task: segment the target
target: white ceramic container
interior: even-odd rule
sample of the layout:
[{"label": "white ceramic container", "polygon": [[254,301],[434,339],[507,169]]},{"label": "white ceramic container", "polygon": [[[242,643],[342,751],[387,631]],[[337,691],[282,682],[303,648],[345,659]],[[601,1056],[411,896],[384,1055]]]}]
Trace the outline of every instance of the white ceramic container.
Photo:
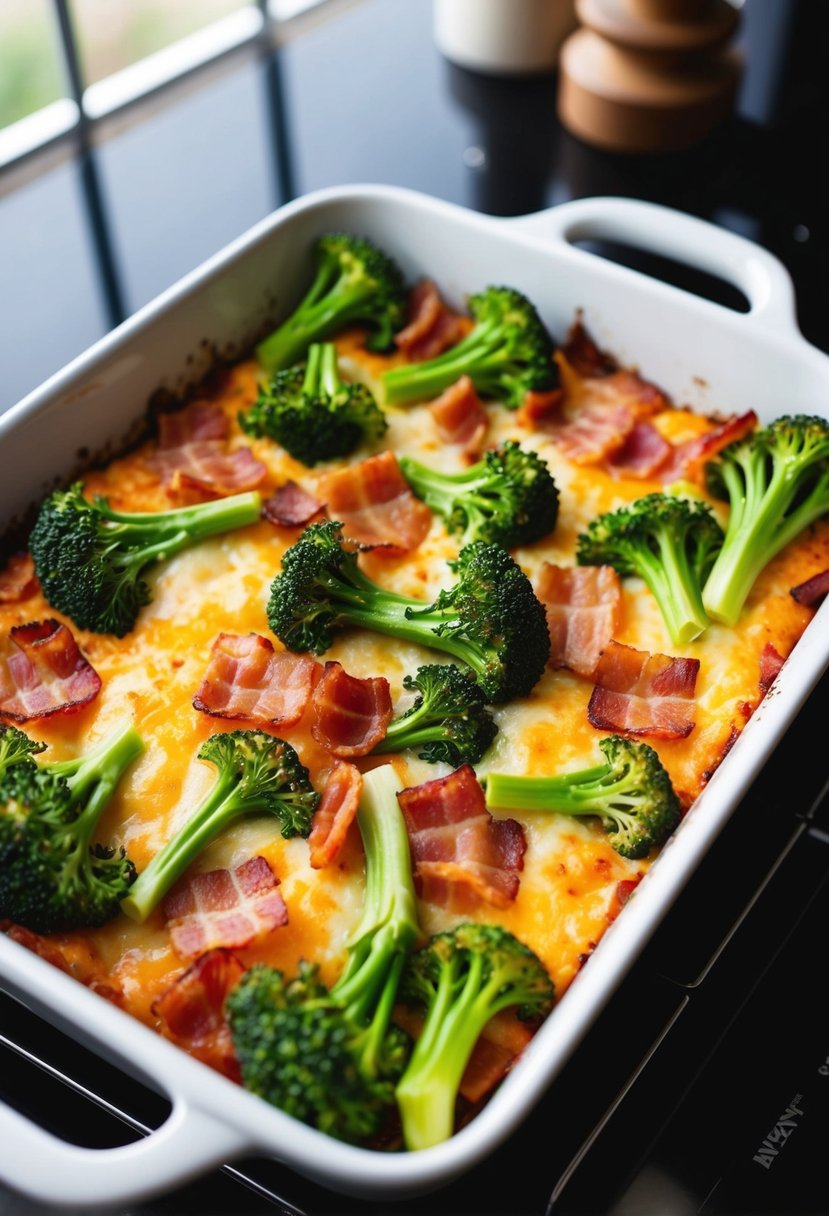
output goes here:
[{"label": "white ceramic container", "polygon": [[[284,207],[154,301],[0,418],[0,528],[16,518],[93,453],[112,451],[135,429],[155,388],[180,389],[204,370],[209,345],[228,353],[244,351],[266,320],[276,321],[305,286],[310,241],[326,230],[341,229],[370,236],[397,258],[408,277],[430,272],[452,303],[492,282],[511,282],[533,299],[554,334],[562,335],[580,307],[598,341],[624,361],[634,362],[681,401],[728,412],[755,409],[764,421],[791,410],[829,416],[829,359],[805,341],[797,328],[792,285],[783,267],[766,251],[721,229],[661,207],[622,199],[585,199],[519,219],[494,219],[402,189],[355,185],[316,193]],[[337,1191],[368,1197],[399,1198],[438,1187],[472,1169],[522,1122],[574,1052],[774,748],[829,662],[829,601],[824,603],[786,663],[777,682],[639,887],[507,1079],[478,1117],[445,1144],[417,1153],[382,1154],[332,1141],[231,1083],[0,933],[0,985],[74,1037],[170,1097],[173,1114],[158,1131],[127,1147],[93,1151],[65,1144],[0,1103],[0,1178],[31,1196],[76,1212],[137,1202],[244,1154],[267,1155]],[[573,239],[602,237],[643,247],[712,272],[740,287],[751,304],[747,314],[738,314],[575,248]]]},{"label": "white ceramic container", "polygon": [[436,45],[447,58],[468,69],[494,75],[518,75],[551,70],[556,66],[560,47],[564,39],[577,25],[573,0],[433,0],[433,26]]}]

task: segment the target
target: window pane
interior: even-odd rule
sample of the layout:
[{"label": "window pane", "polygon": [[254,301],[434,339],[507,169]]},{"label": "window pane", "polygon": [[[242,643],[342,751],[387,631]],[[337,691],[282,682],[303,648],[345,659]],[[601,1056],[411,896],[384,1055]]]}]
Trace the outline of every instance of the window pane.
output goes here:
[{"label": "window pane", "polygon": [[128,3],[115,3],[111,0],[70,0],[87,85],[98,81],[231,13],[250,6],[248,0],[132,0]]},{"label": "window pane", "polygon": [[0,129],[66,95],[59,39],[52,0],[0,0]]}]

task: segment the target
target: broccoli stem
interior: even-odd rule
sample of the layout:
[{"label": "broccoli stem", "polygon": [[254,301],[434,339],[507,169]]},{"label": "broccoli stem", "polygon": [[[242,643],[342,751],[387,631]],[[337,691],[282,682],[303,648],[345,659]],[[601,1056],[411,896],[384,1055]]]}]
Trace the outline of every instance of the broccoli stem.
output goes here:
[{"label": "broccoli stem", "polygon": [[47,766],[52,773],[66,778],[71,792],[70,806],[76,807],[85,802],[83,810],[71,826],[71,831],[78,844],[75,860],[79,866],[86,856],[91,838],[99,819],[126,770],[144,751],[144,741],[130,722],[108,737],[87,753],[74,759],[52,763]]},{"label": "broccoli stem", "polygon": [[573,774],[550,777],[530,777],[490,772],[486,778],[486,791],[487,805],[492,808],[536,812],[557,812],[572,815],[610,814],[612,805],[626,802],[633,807],[640,800],[634,791],[629,794],[625,791],[626,779],[609,783],[607,779],[612,774],[612,765],[606,764],[583,770]]},{"label": "broccoli stem", "polygon": [[257,490],[229,497],[163,512],[125,513],[113,511],[105,501],[98,501],[97,506],[102,516],[114,525],[110,532],[113,539],[126,542],[130,547],[122,562],[129,567],[143,566],[150,560],[168,558],[196,542],[216,534],[242,527],[258,521],[261,511],[261,496]]},{"label": "broccoli stem", "polygon": [[290,366],[300,361],[314,339],[322,338],[345,325],[360,313],[363,303],[372,296],[372,291],[365,286],[356,286],[342,279],[332,286],[331,281],[336,268],[324,261],[317,272],[312,286],[292,316],[256,348],[256,357],[268,373]]},{"label": "broccoli stem", "polygon": [[485,512],[491,511],[498,501],[498,495],[493,490],[493,474],[480,462],[461,472],[451,474],[450,478],[410,457],[403,456],[399,460],[401,471],[416,493],[432,510],[444,516],[450,515],[460,498],[467,511],[470,504],[478,507]]},{"label": "broccoli stem", "polygon": [[234,796],[238,783],[233,770],[220,771],[215,783],[187,822],[187,831],[175,834],[141,873],[122,904],[122,910],[134,920],[143,923],[182,873],[206,846],[213,841],[236,816],[237,806]]},{"label": "broccoli stem", "polygon": [[370,1073],[376,1069],[390,1024],[400,978],[410,950],[419,933],[408,836],[396,796],[402,787],[391,765],[385,765],[365,775],[357,816],[365,853],[366,886],[362,917],[348,943],[348,959],[345,967],[330,994],[358,1021],[369,1020],[361,1053],[364,1066]]},{"label": "broccoli stem", "polygon": [[733,463],[723,462],[720,473],[731,503],[731,512],[723,545],[703,589],[702,600],[711,619],[733,627],[737,623],[746,600],[760,573],[776,554],[826,511],[826,507],[817,496],[809,498],[786,515],[799,487],[801,468],[782,460],[775,464],[770,481],[766,480],[764,454],[751,449]]},{"label": "broccoli stem", "polygon": [[710,622],[704,608],[696,576],[691,569],[684,545],[678,545],[672,537],[663,531],[658,533],[659,556],[642,551],[637,554],[637,569],[659,604],[666,626],[675,645],[681,645],[696,639],[707,629]]},{"label": "broccoli stem", "polygon": [[357,820],[364,846],[366,886],[362,916],[348,943],[348,961],[331,994],[346,1005],[363,991],[364,976],[376,968],[383,973],[388,955],[398,950],[404,956],[419,933],[408,836],[404,820],[396,797],[402,787],[392,766],[386,764],[364,775]]},{"label": "broccoli stem", "polygon": [[503,361],[501,347],[504,335],[501,327],[493,320],[479,322],[469,334],[443,354],[424,363],[405,365],[391,370],[383,375],[384,397],[386,404],[406,404],[435,397],[464,374],[468,374],[481,387],[480,381],[486,381],[486,373],[492,368],[497,369]]},{"label": "broccoli stem", "polygon": [[434,718],[425,704],[409,716],[392,721],[383,740],[372,749],[372,754],[396,753],[406,749],[411,749],[443,739],[444,735],[442,728],[443,718]]},{"label": "broccoli stem", "polygon": [[472,955],[460,991],[458,987],[460,966],[457,958],[441,968],[436,994],[404,1075],[396,1090],[396,1096],[404,1128],[406,1147],[411,1150],[426,1149],[449,1139],[454,1129],[456,1095],[469,1058],[484,1027],[496,1013],[516,1003],[516,997],[509,984],[503,992],[504,978],[496,966],[487,981],[483,983],[484,955]]}]

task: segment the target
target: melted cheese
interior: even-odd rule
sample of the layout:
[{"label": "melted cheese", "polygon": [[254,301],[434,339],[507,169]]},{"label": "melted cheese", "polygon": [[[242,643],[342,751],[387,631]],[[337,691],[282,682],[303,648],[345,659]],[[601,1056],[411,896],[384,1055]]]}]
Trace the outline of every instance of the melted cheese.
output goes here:
[{"label": "melted cheese", "polygon": [[[123,783],[101,826],[101,839],[125,845],[140,871],[183,820],[213,781],[213,767],[193,760],[206,736],[235,725],[205,716],[191,707],[214,639],[221,630],[270,636],[264,608],[289,535],[263,523],[204,542],[150,573],[153,600],[124,640],[82,632],[67,621],[104,684],[99,698],[81,714],[27,725],[29,733],[50,743],[50,759],[75,755],[128,715],[146,741],[146,751]],[[644,650],[699,658],[696,728],[686,741],[654,743],[686,805],[695,797],[758,697],[759,655],[767,641],[787,656],[812,615],[789,597],[788,589],[829,564],[829,528],[822,525],[771,562],[754,589],[736,629],[712,626],[700,640],[679,650],[671,646],[655,602],[638,579],[624,579],[620,641]],[[480,918],[506,926],[540,955],[561,995],[610,922],[618,882],[641,875],[650,863],[626,861],[613,851],[596,825],[555,815],[522,815],[528,844],[517,900],[503,912],[482,905]],[[284,841],[272,819],[253,819],[234,826],[199,858],[198,870],[237,865],[257,852],[267,857],[279,878],[291,921],[241,956],[247,964],[262,960],[292,972],[301,958],[317,959],[328,982],[335,977],[362,904],[363,860],[356,827],[337,863],[322,871],[311,870],[305,840]],[[528,698],[494,710],[501,732],[479,769],[545,775],[596,764],[598,736],[585,713],[592,685],[564,671],[547,671]],[[574,466],[541,434],[526,434],[509,411],[492,406],[489,442],[515,438],[536,448],[551,467],[562,497],[556,533],[514,555],[532,579],[543,561],[572,565],[578,535],[593,517],[659,488],[658,483],[614,479],[601,470]],[[123,917],[93,933],[61,937],[64,952],[95,948],[104,974],[122,989],[124,1007],[153,1026],[152,1002],[182,970],[159,911],[142,927]],[[404,594],[428,600],[452,579],[446,563],[458,550],[437,516],[424,543],[406,559],[365,558],[370,576]],[[248,444],[269,469],[264,494],[291,477],[313,494],[320,470],[308,470],[268,440],[250,440],[238,427],[236,413],[257,396],[256,366],[245,362],[229,372],[220,399],[232,423],[232,445]],[[328,654],[357,676],[386,675],[397,700],[404,675],[431,657],[415,645],[351,631],[340,635]],[[172,504],[145,461],[152,441],[86,478],[87,492],[106,495],[116,509],[161,510]],[[426,405],[390,411],[386,446],[451,472],[458,467],[456,451],[440,442]],[[370,383],[388,361],[362,351],[358,334],[346,334],[338,341],[344,366]],[[287,733],[318,784],[331,764],[303,723]],[[710,424],[683,409],[656,416],[655,423],[676,442],[698,434]],[[0,628],[57,614],[41,597],[0,607]],[[448,771],[411,757],[394,761],[404,784],[416,784]],[[422,903],[419,916],[427,933],[448,927],[455,919],[440,908]]]}]

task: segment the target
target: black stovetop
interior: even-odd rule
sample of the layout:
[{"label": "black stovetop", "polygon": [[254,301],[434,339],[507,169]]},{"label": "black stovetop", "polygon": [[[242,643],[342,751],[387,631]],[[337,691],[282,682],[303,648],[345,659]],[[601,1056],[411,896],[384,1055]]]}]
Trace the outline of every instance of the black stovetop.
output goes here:
[{"label": "black stovetop", "polygon": [[[682,155],[647,158],[620,157],[590,149],[558,127],[553,76],[506,80],[479,76],[446,63],[432,45],[430,5],[404,0],[340,3],[272,58],[241,54],[218,76],[191,88],[83,155],[71,157],[0,194],[0,409],[6,407],[140,305],[288,198],[325,185],[370,181],[406,185],[492,214],[521,214],[584,195],[615,194],[654,200],[700,215],[760,242],[782,259],[796,281],[801,329],[813,343],[829,352],[829,322],[825,305],[827,184],[822,118],[827,87],[817,9],[806,1],[748,0],[742,15],[747,72],[738,114],[700,146]],[[523,1128],[484,1164],[449,1188],[419,1200],[380,1205],[333,1196],[266,1161],[246,1161],[160,1199],[128,1208],[134,1215],[297,1212],[318,1216],[466,1216],[577,1216],[686,1216],[828,1216],[829,1186],[822,1152],[829,1115],[829,1013],[823,988],[829,864],[829,807],[817,799],[827,773],[809,725],[827,722],[829,682],[825,678],[597,1025]],[[0,996],[0,1092],[60,1134],[93,1145],[119,1144],[164,1120],[165,1103]],[[600,251],[738,308],[742,300],[732,287],[664,260],[605,245]],[[44,1210],[0,1188],[0,1216],[39,1216]]]}]

